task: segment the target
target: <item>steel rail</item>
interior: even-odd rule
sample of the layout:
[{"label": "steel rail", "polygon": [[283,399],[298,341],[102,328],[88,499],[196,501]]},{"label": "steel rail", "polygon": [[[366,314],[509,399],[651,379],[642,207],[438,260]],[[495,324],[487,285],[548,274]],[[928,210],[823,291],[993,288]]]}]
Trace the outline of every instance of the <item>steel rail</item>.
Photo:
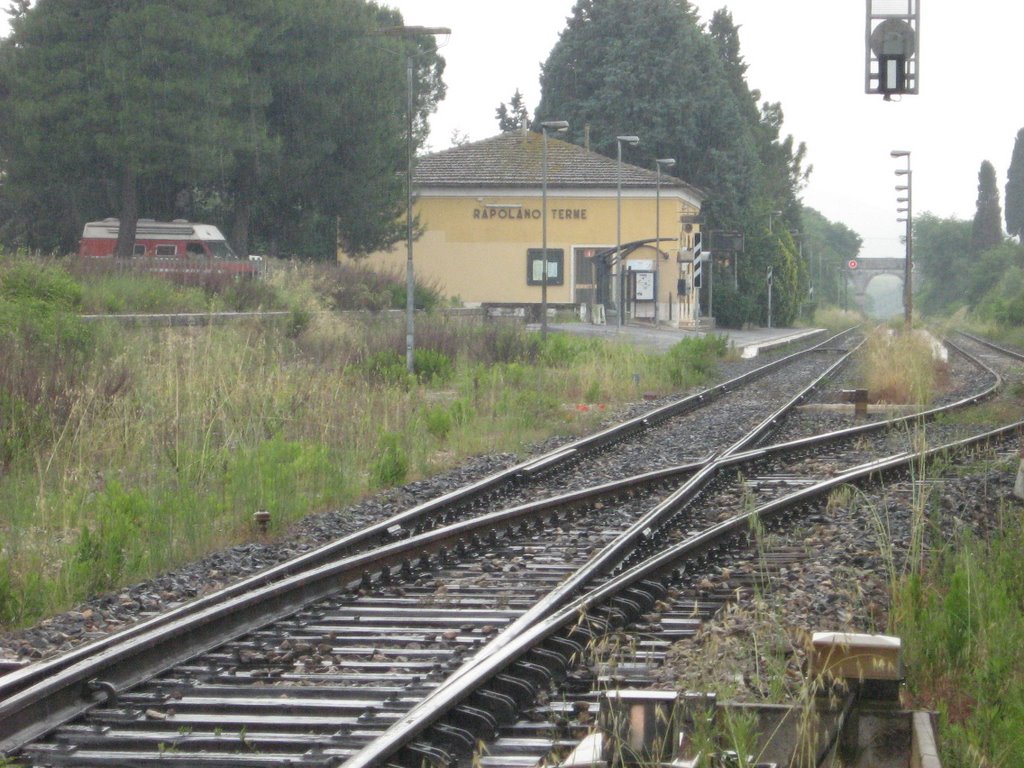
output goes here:
[{"label": "steel rail", "polygon": [[982,337],[960,330],[957,333],[981,345],[1020,361],[1024,361],[1024,353],[1004,347]]},{"label": "steel rail", "polygon": [[222,644],[228,637],[241,635],[341,589],[356,589],[371,575],[416,559],[456,550],[474,537],[481,540],[514,524],[536,519],[556,510],[560,512],[639,488],[664,483],[700,470],[711,458],[702,461],[665,468],[460,521],[299,573],[232,597],[199,611],[153,628],[58,670],[0,700],[0,754],[15,752],[26,743],[122,691],[186,659]]},{"label": "steel rail", "polygon": [[[507,627],[481,650],[477,657],[499,652],[502,647],[515,643],[518,635],[529,632],[532,627],[562,607],[592,579],[610,570],[611,566],[624,561],[623,553],[632,549],[638,539],[652,539],[656,530],[724,469],[782,453],[797,452],[808,447],[884,429],[914,420],[930,419],[939,414],[971,405],[995,393],[1003,385],[999,375],[981,361],[950,344],[958,352],[993,376],[995,382],[987,390],[952,403],[914,414],[897,417],[759,449],[742,450],[763,436],[789,411],[841,367],[854,350],[849,352],[788,402],[692,476],[682,487],[655,507],[615,540],[610,543],[536,605]],[[473,674],[475,660],[470,660],[452,674],[417,706],[417,710],[429,716],[433,701],[443,701],[448,689],[459,687],[464,676]],[[391,730],[401,729],[397,723]],[[386,740],[390,731],[381,737]]]},{"label": "steel rail", "polygon": [[[612,483],[494,513],[476,522],[458,523],[378,549],[377,560],[369,555],[352,557],[333,566],[294,576],[284,585],[267,585],[249,599],[232,601],[226,609],[230,614],[254,609],[265,594],[280,603],[280,589],[296,589],[276,610],[284,615],[298,608],[297,603],[307,603],[337,589],[337,581],[353,581],[364,572],[358,569],[374,566],[386,568],[408,558],[410,554],[435,554],[445,546],[474,530],[497,529],[514,519],[539,514],[558,505],[579,504],[602,495],[620,492],[630,481],[634,484],[657,482],[687,473],[705,472],[706,461],[660,470],[633,478],[626,482]],[[0,742],[0,749],[7,751],[47,730],[55,721],[67,719],[77,713],[70,708],[72,704],[80,709],[90,705],[89,698],[76,698],[93,677],[127,659],[133,659],[134,676],[124,677],[120,673],[110,674],[93,700],[101,701],[105,695],[132,685],[155,672],[144,673],[138,660],[129,649],[125,655],[114,653],[104,657],[92,669],[84,664],[69,677],[63,676],[75,688],[68,701],[58,704],[61,696],[57,677],[51,677],[46,686],[38,687],[26,697],[0,702],[0,722],[6,722],[8,713],[21,711],[19,737]],[[189,634],[191,639],[187,650],[173,656],[154,654],[165,668],[186,657],[223,642],[230,631],[235,636],[275,617],[261,612],[261,618],[251,620],[247,614],[234,616],[235,629],[210,631],[209,624],[216,620],[214,608],[199,617],[197,624],[202,631],[197,633],[186,616],[170,635]],[[38,713],[40,706],[47,712],[58,712],[48,726],[39,725],[30,731],[24,729],[32,720],[32,710]],[[325,578],[332,582],[322,591],[311,590],[311,585]],[[46,704],[32,703],[32,695],[44,700],[51,697]],[[651,536],[651,528],[642,526],[645,538]],[[791,405],[802,400],[805,392],[791,400]],[[867,425],[875,429],[885,427],[883,422]],[[160,642],[155,638],[149,638],[150,644]]]},{"label": "steel rail", "polygon": [[[971,405],[995,392],[1001,384],[997,374],[981,362],[967,355],[968,359],[985,369],[996,378],[995,384],[985,391],[950,404],[907,416],[901,416],[758,449],[744,449],[751,443],[761,438],[791,410],[843,366],[856,349],[849,352],[787,402],[731,446],[698,469],[684,485],[640,518],[614,541],[609,543],[556,588],[489,642],[485,649],[492,650],[511,642],[516,635],[555,611],[575,594],[589,581],[623,562],[623,553],[630,551],[638,541],[650,541],[658,528],[694,497],[724,469],[775,455],[797,452],[814,445],[821,445],[876,431],[880,431],[916,419],[929,419],[941,413]],[[463,670],[456,670],[437,690],[456,683]]]},{"label": "steel rail", "polygon": [[[581,589],[585,584],[601,574],[609,572],[623,560],[624,554],[635,548],[638,542],[651,539],[655,531],[685,503],[694,498],[717,474],[724,458],[732,454],[737,447],[747,443],[742,439],[722,452],[705,462],[680,488],[639,518],[634,524],[594,555],[556,588],[503,630],[487,647],[496,648],[509,642],[520,632],[555,611]],[[799,403],[846,364],[855,350],[849,350],[822,374],[750,431],[748,435],[761,436]],[[460,673],[457,669],[440,687],[453,683]]]},{"label": "steel rail", "polygon": [[356,547],[410,533],[407,526],[456,505],[479,499],[511,482],[532,477],[542,471],[548,471],[585,455],[602,450],[657,423],[709,405],[725,393],[756,380],[800,357],[819,351],[853,332],[852,327],[810,348],[798,351],[721,383],[555,449],[539,457],[533,457],[460,488],[429,500],[323,546],[209,594],[49,660],[21,668],[0,677],[0,701],[55,675],[60,671],[162,626],[169,626],[191,615],[199,615],[212,607],[289,576],[321,565]]},{"label": "steel rail", "polygon": [[526,629],[511,641],[491,652],[482,649],[461,673],[456,684],[444,685],[391,726],[385,733],[343,763],[343,768],[378,768],[409,747],[412,742],[499,674],[542,642],[550,638],[620,592],[646,579],[677,567],[680,559],[714,550],[730,539],[749,531],[753,519],[768,521],[789,513],[844,485],[859,484],[943,455],[1004,438],[1024,430],[1023,420],[987,432],[922,451],[906,452],[863,464],[836,476],[769,502],[751,511],[719,523],[653,556],[578,597],[553,614]]}]

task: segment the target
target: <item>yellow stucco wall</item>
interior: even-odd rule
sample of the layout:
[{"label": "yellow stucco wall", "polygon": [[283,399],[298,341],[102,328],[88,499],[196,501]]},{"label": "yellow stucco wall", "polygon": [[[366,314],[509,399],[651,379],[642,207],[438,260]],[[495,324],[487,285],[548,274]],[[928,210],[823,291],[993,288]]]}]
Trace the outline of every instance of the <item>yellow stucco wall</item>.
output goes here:
[{"label": "yellow stucco wall", "polygon": [[[418,280],[437,287],[448,297],[456,297],[466,304],[495,303],[540,303],[542,286],[527,284],[527,249],[542,247],[542,202],[540,190],[527,190],[521,194],[420,190],[415,207],[423,234],[414,243],[414,270]],[[548,191],[547,248],[564,250],[562,285],[548,284],[549,304],[577,304],[573,249],[584,247],[612,247],[616,244],[617,200],[614,190],[569,194],[562,190]],[[652,247],[640,248],[628,257],[627,262],[646,261],[656,263],[659,319],[668,319],[670,299],[676,305],[677,278],[689,276],[689,264],[679,264],[676,255],[690,246],[679,217],[699,214],[696,204],[677,190],[661,189],[660,235],[675,240],[662,242],[663,255],[659,259]],[[656,237],[656,196],[654,190],[623,191],[621,205],[621,243]],[[406,261],[406,243],[400,242],[390,251],[369,255],[367,263],[378,268],[404,272]],[[681,307],[674,306],[672,313],[677,318]]]}]

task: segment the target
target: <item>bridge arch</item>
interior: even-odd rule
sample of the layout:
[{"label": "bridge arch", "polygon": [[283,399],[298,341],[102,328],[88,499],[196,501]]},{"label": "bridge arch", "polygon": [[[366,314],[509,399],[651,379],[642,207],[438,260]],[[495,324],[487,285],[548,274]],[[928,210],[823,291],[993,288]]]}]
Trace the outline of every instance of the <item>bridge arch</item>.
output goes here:
[{"label": "bridge arch", "polygon": [[857,258],[849,261],[845,272],[847,284],[852,290],[856,306],[863,312],[866,308],[866,297],[868,286],[874,278],[883,275],[889,275],[897,277],[900,281],[904,281],[906,262],[904,258]]}]

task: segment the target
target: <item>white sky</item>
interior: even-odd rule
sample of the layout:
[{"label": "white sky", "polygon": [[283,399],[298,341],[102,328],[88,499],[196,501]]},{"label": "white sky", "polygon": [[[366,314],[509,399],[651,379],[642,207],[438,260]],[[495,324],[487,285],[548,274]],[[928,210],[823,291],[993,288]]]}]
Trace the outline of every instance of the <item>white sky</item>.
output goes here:
[{"label": "white sky", "polygon": [[[1024,100],[1020,86],[1024,3],[1005,0],[975,0],[967,5],[946,0],[921,0],[920,41],[920,93],[896,103],[864,94],[864,0],[697,0],[694,4],[705,22],[717,8],[728,6],[740,28],[741,51],[748,66],[747,84],[762,91],[762,100],[781,101],[785,116],[784,133],[806,143],[814,172],[803,196],[804,202],[858,232],[864,240],[863,256],[903,256],[899,238],[905,226],[897,221],[894,170],[906,162],[889,158],[890,149],[906,149],[912,152],[914,211],[969,219],[974,216],[979,165],[987,158],[997,170],[1001,199],[1016,132],[1024,126]],[[488,0],[381,0],[402,11],[406,24],[451,27],[452,34],[441,52],[446,59],[447,97],[432,120],[431,149],[448,148],[453,130],[477,141],[499,132],[493,111],[519,88],[531,113],[538,103],[540,66],[557,40],[576,0],[521,0],[511,3]]]}]

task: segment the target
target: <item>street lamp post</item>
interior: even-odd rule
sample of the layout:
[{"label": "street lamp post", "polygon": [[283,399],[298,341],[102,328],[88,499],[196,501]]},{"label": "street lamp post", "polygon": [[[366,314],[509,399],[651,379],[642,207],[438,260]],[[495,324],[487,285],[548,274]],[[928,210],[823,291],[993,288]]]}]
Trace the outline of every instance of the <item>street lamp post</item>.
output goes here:
[{"label": "street lamp post", "polygon": [[622,327],[624,323],[625,309],[624,270],[621,255],[621,194],[622,146],[625,142],[635,147],[639,142],[639,137],[632,135],[621,135],[616,137],[617,149],[617,198],[616,257],[616,270],[615,285],[618,295],[618,326]]},{"label": "street lamp post", "polygon": [[912,265],[912,174],[910,166],[910,158],[911,152],[906,150],[894,150],[889,153],[894,158],[906,157],[906,168],[894,171],[897,176],[906,176],[906,185],[897,185],[897,192],[906,191],[906,197],[896,199],[907,204],[904,208],[897,208],[898,212],[906,214],[905,218],[899,218],[898,221],[906,223],[904,282],[903,290],[904,312],[904,323],[905,331],[909,333],[912,328],[912,287],[911,283]]},{"label": "street lamp post", "polygon": [[[407,126],[406,233],[407,247],[406,280],[406,365],[409,372],[414,374],[414,314],[415,284],[413,261],[413,175],[414,153],[413,128],[414,114],[414,56],[410,53],[407,57]],[[424,35],[451,35],[451,29],[443,27],[404,26],[383,30],[381,34],[406,38]]]},{"label": "street lamp post", "polygon": [[769,234],[773,233],[773,217],[782,215],[782,211],[769,211]]},{"label": "street lamp post", "polygon": [[548,130],[559,132],[564,132],[568,130],[570,124],[566,121],[545,121],[541,124],[543,147],[542,178],[542,269],[541,286],[542,290],[541,329],[542,340],[546,339],[548,327],[547,322],[547,288],[548,268],[547,223],[548,218],[547,205],[548,163]]},{"label": "street lamp post", "polygon": [[[662,168],[671,169],[677,164],[674,158],[661,158],[655,160],[657,171],[656,194],[656,253],[661,252],[660,223],[660,200],[661,174]],[[672,311],[670,296],[668,321],[671,321]],[[657,309],[655,313],[657,316]]]}]

